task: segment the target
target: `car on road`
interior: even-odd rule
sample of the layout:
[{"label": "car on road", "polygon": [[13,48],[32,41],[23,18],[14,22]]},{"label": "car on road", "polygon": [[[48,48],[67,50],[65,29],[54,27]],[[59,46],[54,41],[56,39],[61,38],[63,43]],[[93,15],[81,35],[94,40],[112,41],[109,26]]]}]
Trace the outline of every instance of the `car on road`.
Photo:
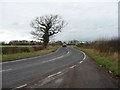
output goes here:
[{"label": "car on road", "polygon": [[64,42],[62,46],[63,47],[67,47],[67,46]]}]

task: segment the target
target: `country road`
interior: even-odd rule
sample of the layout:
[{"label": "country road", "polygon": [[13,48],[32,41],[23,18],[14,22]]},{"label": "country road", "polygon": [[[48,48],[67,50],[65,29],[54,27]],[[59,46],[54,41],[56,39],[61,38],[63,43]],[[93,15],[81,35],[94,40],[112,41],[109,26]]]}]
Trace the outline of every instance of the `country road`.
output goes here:
[{"label": "country road", "polygon": [[75,49],[71,47],[60,47],[58,50],[49,54],[44,55],[20,60],[6,62],[2,63],[2,71],[2,88],[12,88],[14,89],[26,87],[29,88],[62,88],[86,88],[118,88],[118,84],[116,79],[112,78],[107,74],[109,73],[104,72],[99,65],[98,65],[92,60],[88,57],[82,52]]}]

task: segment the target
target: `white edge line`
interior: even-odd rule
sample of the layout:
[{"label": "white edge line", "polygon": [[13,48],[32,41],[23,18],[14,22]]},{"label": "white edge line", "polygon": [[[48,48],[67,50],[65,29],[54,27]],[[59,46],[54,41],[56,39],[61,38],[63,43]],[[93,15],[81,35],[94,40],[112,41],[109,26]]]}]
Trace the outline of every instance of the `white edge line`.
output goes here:
[{"label": "white edge line", "polygon": [[86,54],[82,51],[80,52],[82,52],[84,56],[83,60],[87,59],[86,58]]},{"label": "white edge line", "polygon": [[76,49],[72,47],[74,49],[83,53],[84,57],[83,60],[87,59],[86,58],[86,54],[82,51]]}]

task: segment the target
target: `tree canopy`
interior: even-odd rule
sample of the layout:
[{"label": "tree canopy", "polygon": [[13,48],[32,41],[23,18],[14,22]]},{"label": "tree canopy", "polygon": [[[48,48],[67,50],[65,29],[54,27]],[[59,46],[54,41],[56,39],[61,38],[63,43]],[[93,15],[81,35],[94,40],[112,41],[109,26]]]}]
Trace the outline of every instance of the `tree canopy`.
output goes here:
[{"label": "tree canopy", "polygon": [[61,31],[62,28],[65,27],[66,24],[60,16],[56,15],[48,15],[46,16],[36,17],[31,23],[31,25],[35,30],[30,33],[34,36],[34,39],[35,37],[38,41],[39,40],[43,41],[45,48],[46,48],[49,42],[49,38],[54,35]]}]

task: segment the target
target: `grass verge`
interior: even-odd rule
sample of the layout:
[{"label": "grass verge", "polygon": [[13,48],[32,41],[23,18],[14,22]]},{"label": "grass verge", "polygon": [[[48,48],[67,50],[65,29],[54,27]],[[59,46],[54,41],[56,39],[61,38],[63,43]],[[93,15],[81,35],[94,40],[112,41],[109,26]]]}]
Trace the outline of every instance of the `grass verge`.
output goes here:
[{"label": "grass verge", "polygon": [[26,52],[13,54],[2,55],[2,62],[14,60],[26,58],[30,57],[37,56],[45,54],[56,51],[59,47],[60,46],[49,46],[48,48],[43,50],[30,52]]},{"label": "grass verge", "polygon": [[120,70],[118,68],[118,55],[115,53],[105,54],[107,53],[101,53],[94,49],[89,49],[81,48],[77,48],[84,52],[99,64],[103,66],[105,68],[111,73],[115,76],[116,76],[120,77],[120,72],[119,74]]}]

